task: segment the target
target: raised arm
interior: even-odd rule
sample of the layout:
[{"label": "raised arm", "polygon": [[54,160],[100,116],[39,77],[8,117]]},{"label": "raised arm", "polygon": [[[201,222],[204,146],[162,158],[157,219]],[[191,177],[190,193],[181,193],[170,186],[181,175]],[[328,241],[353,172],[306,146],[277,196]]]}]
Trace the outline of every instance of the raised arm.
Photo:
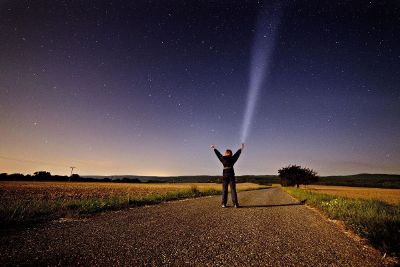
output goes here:
[{"label": "raised arm", "polygon": [[219,160],[222,162],[223,157],[221,153],[216,149],[215,145],[213,145],[212,144],[211,149],[213,149]]},{"label": "raised arm", "polygon": [[232,156],[235,163],[237,161],[244,147],[244,144],[241,144],[241,146],[233,156]]}]

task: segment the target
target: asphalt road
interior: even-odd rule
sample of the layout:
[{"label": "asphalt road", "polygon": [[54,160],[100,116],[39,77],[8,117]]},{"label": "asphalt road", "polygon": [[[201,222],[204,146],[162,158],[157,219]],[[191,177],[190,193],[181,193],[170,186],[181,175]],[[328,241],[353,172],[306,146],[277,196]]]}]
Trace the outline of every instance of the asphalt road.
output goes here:
[{"label": "asphalt road", "polygon": [[164,203],[159,205],[135,208],[113,212],[107,212],[80,220],[61,220],[39,225],[28,229],[2,233],[0,237],[0,265],[80,265],[91,266],[95,265],[108,266],[120,265],[139,266],[147,265],[156,266],[170,265],[219,266],[360,266],[382,266],[380,253],[349,237],[340,227],[324,218],[320,214],[304,205],[300,205],[280,188],[243,192],[239,194],[239,201],[243,207],[238,209],[231,208],[221,209],[219,196]]}]

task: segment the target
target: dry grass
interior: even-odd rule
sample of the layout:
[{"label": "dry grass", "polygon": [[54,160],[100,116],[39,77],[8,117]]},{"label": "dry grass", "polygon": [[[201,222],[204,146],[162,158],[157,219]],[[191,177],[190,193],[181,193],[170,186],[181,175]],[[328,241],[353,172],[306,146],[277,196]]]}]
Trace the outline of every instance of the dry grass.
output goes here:
[{"label": "dry grass", "polygon": [[369,199],[380,200],[390,204],[396,204],[400,203],[400,189],[392,189],[374,188],[358,187],[336,186],[312,185],[305,186],[300,186],[304,189],[315,192],[337,196],[341,196],[353,198]]},{"label": "dry grass", "polygon": [[[53,219],[65,216],[78,216],[106,210],[123,208],[125,207],[159,203],[165,201],[202,196],[218,194],[221,190],[221,185],[213,183],[151,184],[147,184],[88,182],[18,182],[11,181],[4,182],[0,182],[0,224],[9,225]],[[237,185],[238,191],[251,190],[266,187],[250,183],[241,183]]]}]

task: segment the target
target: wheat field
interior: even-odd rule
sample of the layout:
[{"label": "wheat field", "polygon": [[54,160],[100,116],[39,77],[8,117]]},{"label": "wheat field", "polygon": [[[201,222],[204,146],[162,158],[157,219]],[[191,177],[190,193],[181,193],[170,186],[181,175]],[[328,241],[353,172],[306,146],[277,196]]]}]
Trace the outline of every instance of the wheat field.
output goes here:
[{"label": "wheat field", "polygon": [[395,189],[373,188],[359,187],[337,186],[311,185],[308,185],[306,186],[301,186],[303,189],[315,192],[332,195],[338,196],[342,196],[354,198],[369,199],[380,200],[390,204],[396,204],[400,203],[400,189]]},{"label": "wheat field", "polygon": [[[0,201],[3,202],[16,199],[20,200],[22,199],[28,201],[41,199],[46,200],[64,200],[75,199],[92,198],[105,199],[111,197],[119,197],[123,196],[138,197],[142,197],[155,194],[162,194],[167,192],[188,190],[195,186],[199,191],[214,190],[221,190],[221,184],[211,183],[175,183],[177,184],[167,183],[144,184],[136,183],[115,183],[93,182],[33,182],[13,181],[7,182],[2,181],[0,184]],[[249,183],[237,183],[237,191],[257,189],[260,188],[260,185]]]}]

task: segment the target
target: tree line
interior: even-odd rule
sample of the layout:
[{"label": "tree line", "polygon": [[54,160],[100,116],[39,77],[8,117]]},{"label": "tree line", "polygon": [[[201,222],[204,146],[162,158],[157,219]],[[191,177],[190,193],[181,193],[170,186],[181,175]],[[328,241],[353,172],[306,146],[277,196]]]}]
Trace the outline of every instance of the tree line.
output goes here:
[{"label": "tree line", "polygon": [[[279,183],[283,186],[295,186],[299,187],[300,184],[309,184],[318,182],[319,178],[316,171],[296,165],[289,165],[278,170],[279,176],[271,175],[245,175],[236,177],[238,183],[248,182],[266,185],[268,184]],[[77,174],[73,174],[69,176],[52,175],[50,172],[44,171],[37,171],[32,175],[28,174],[26,175],[18,173],[12,174],[0,173],[0,181],[53,181],[76,182],[104,182],[127,183],[143,183],[139,178],[130,177],[108,178],[110,177],[100,178],[81,177]],[[222,179],[222,176],[182,176],[180,177],[161,177],[148,180],[144,183],[168,183],[197,182],[221,183]]]},{"label": "tree line", "polygon": [[27,174],[26,175],[18,173],[11,174],[3,173],[0,174],[0,181],[52,181],[75,182],[99,182],[132,183],[141,183],[141,180],[134,178],[125,178],[113,179],[106,177],[101,179],[86,177],[82,177],[77,174],[73,174],[70,176],[53,175],[49,172],[45,171],[36,171],[33,175]]}]

